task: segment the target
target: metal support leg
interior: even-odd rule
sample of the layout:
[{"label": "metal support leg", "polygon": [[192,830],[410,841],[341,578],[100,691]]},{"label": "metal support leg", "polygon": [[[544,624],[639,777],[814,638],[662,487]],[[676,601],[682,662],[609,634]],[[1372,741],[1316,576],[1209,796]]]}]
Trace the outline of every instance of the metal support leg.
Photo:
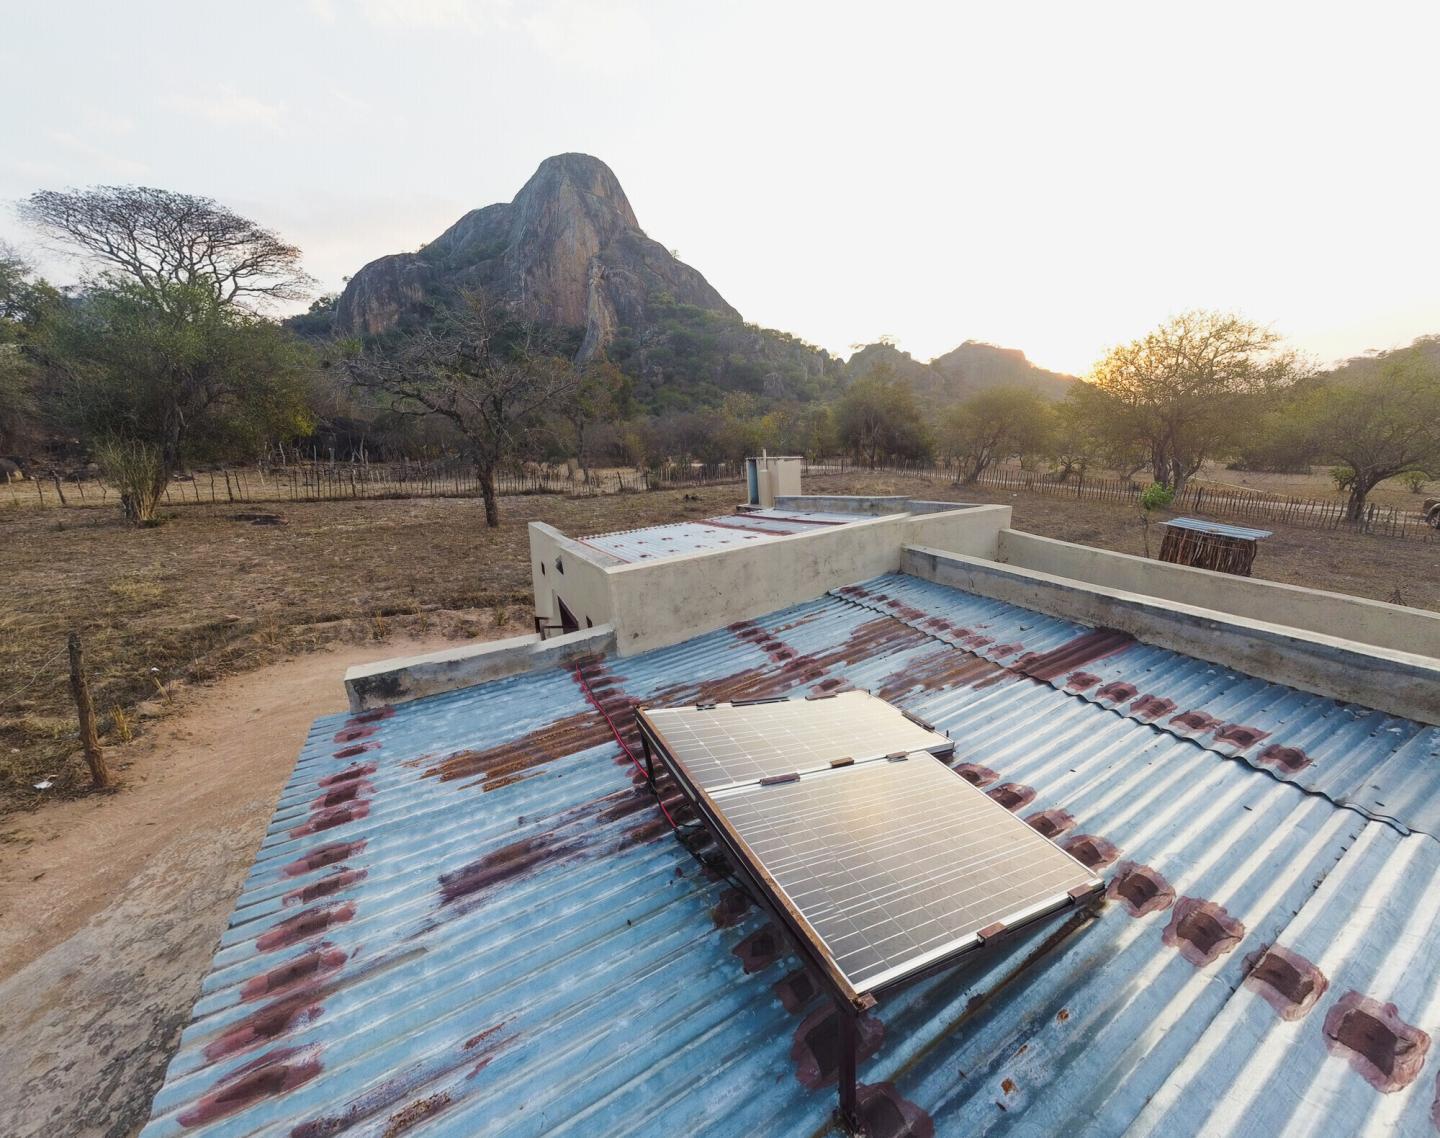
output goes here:
[{"label": "metal support leg", "polygon": [[639,733],[646,766],[648,784],[651,790],[655,791],[655,778],[653,754],[649,741],[642,730]]},{"label": "metal support leg", "polygon": [[853,1133],[863,1133],[858,1113],[857,1092],[857,1025],[854,1009],[837,1001],[836,1010],[839,1044],[838,1073],[839,1113],[842,1126]]}]

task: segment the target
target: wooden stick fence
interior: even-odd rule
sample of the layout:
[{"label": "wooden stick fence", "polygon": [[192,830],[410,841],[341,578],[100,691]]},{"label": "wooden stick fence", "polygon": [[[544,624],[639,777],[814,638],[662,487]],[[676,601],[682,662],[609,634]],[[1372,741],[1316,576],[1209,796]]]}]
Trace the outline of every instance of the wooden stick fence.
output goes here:
[{"label": "wooden stick fence", "polygon": [[[164,493],[164,503],[269,503],[428,497],[477,497],[481,490],[472,468],[456,460],[402,461],[383,463],[295,462],[199,472],[174,481]],[[1426,524],[1419,512],[1370,503],[1359,523],[1346,520],[1343,500],[1302,498],[1193,485],[1172,503],[1171,510],[1230,519],[1280,523],[1315,529],[1338,529],[1422,541],[1440,540],[1440,532]],[[593,471],[590,479],[561,467],[538,467],[497,475],[497,490],[501,495],[550,494],[589,496],[735,483],[744,477],[740,464],[723,463],[710,465],[672,464],[655,471]],[[992,466],[975,483],[986,488],[1137,506],[1143,488],[1128,480],[1077,475],[1063,482],[1049,474]],[[49,507],[114,505],[113,491],[101,481],[60,482],[48,476],[0,485],[0,503]],[[875,472],[913,475],[952,482],[958,473],[952,465],[892,463],[873,468]],[[806,464],[806,475],[862,473],[872,468],[843,459]]]},{"label": "wooden stick fence", "polygon": [[[404,461],[389,463],[296,463],[203,471],[176,478],[162,494],[164,504],[270,503],[426,497],[479,497],[480,481],[471,466],[457,462]],[[737,464],[694,466],[681,464],[650,471],[615,470],[592,472],[588,479],[582,472],[550,467],[503,472],[495,477],[499,495],[554,494],[573,496],[593,496],[741,482],[742,470]],[[115,505],[115,491],[99,480],[62,482],[48,476],[0,485],[0,503],[46,507]]]},{"label": "wooden stick fence", "polygon": [[[1440,532],[1427,524],[1418,512],[1370,503],[1358,523],[1347,520],[1345,501],[1302,498],[1226,489],[1196,484],[1187,488],[1171,505],[1172,512],[1205,514],[1229,519],[1273,522],[1315,529],[1343,529],[1370,534],[1424,541],[1440,541]],[[1137,506],[1144,487],[1127,480],[1076,475],[1062,482],[1053,475],[994,466],[984,472],[974,484],[986,488]],[[907,474],[954,482],[958,472],[953,466],[899,463],[872,468],[886,473]],[[866,465],[842,461],[807,464],[805,474],[845,474],[871,470]]]}]

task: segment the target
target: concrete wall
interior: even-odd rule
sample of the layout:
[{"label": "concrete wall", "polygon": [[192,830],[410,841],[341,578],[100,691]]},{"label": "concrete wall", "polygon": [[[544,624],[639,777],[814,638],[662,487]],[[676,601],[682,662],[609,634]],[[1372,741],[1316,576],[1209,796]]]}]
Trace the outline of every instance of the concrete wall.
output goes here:
[{"label": "concrete wall", "polygon": [[608,567],[624,565],[620,559],[579,543],[545,523],[531,522],[529,526],[532,584],[536,614],[549,624],[560,624],[560,616],[555,597],[562,598],[584,629],[587,619],[595,626],[613,623],[609,582],[606,573]]},{"label": "concrete wall", "polygon": [[777,496],[774,508],[782,510],[807,511],[878,516],[902,512],[915,513],[945,512],[976,507],[980,503],[970,503],[920,500],[901,495],[889,496],[803,495]]},{"label": "concrete wall", "polygon": [[[1012,565],[1119,590],[1174,601],[1398,651],[1440,658],[1440,614],[1334,593],[1215,572],[1108,551],[1008,529],[1000,534],[998,560]],[[1258,556],[1264,557],[1263,542]]]},{"label": "concrete wall", "polygon": [[756,544],[606,569],[611,585],[611,612],[620,656],[677,643],[742,619],[751,619],[818,596],[833,588],[899,569],[903,545],[922,542],[983,557],[994,557],[1000,531],[1009,526],[1011,511],[1008,506],[984,506],[918,517],[902,513],[780,538]]},{"label": "concrete wall", "polygon": [[538,635],[522,636],[479,646],[466,646],[415,656],[390,659],[348,668],[344,681],[352,712],[406,701],[474,685],[515,674],[556,666],[590,655],[613,651],[615,644],[612,628],[604,626],[542,641]]},{"label": "concrete wall", "polygon": [[1001,534],[1009,529],[1012,513],[1011,507],[995,505],[973,505],[942,512],[924,512],[908,516],[903,526],[902,543],[908,545],[922,545],[973,556],[994,559],[997,555]]},{"label": "concrete wall", "polygon": [[1098,585],[1017,566],[913,546],[906,549],[901,568],[912,575],[1055,616],[1130,633],[1139,640],[1317,694],[1370,707],[1431,724],[1440,724],[1440,660],[1204,607]]},{"label": "concrete wall", "polygon": [[865,516],[879,516],[904,512],[907,507],[908,498],[903,495],[883,496],[813,495],[782,495],[775,498],[774,508],[782,510],[853,514]]}]

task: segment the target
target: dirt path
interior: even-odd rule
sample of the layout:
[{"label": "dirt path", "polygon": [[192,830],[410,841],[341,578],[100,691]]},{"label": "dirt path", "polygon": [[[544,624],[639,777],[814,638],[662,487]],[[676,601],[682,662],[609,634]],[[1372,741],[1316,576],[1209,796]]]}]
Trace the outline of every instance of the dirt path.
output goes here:
[{"label": "dirt path", "polygon": [[124,766],[125,789],[116,795],[62,802],[6,822],[0,850],[0,1006],[4,1012],[4,1062],[0,1064],[0,1135],[126,1138],[141,1128],[243,880],[313,718],[346,708],[340,676],[351,663],[456,646],[454,640],[394,640],[384,644],[336,646],[185,694],[177,711],[141,740],[110,755]]}]

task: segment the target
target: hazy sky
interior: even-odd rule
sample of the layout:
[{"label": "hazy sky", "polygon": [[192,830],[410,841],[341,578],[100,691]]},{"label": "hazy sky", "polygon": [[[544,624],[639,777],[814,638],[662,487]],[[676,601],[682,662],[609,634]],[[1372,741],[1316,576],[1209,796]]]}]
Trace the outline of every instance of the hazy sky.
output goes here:
[{"label": "hazy sky", "polygon": [[1232,308],[1274,327],[1323,361],[1440,331],[1440,91],[1434,67],[1440,9],[1435,3],[899,3],[641,3],[622,0],[326,0],[252,3],[0,0],[0,200],[0,234],[62,280],[75,273],[38,250],[9,205],[35,188],[128,181],[208,194],[272,226],[305,249],[307,266],[328,290],[374,256],[418,247],[470,208],[511,198],[544,156],[572,149],[598,155],[615,169],[646,231],[696,267],[748,318],[842,352],[886,332],[921,360],[973,338],[1021,348],[1043,366],[1083,372],[1102,350],[1189,306]]}]

